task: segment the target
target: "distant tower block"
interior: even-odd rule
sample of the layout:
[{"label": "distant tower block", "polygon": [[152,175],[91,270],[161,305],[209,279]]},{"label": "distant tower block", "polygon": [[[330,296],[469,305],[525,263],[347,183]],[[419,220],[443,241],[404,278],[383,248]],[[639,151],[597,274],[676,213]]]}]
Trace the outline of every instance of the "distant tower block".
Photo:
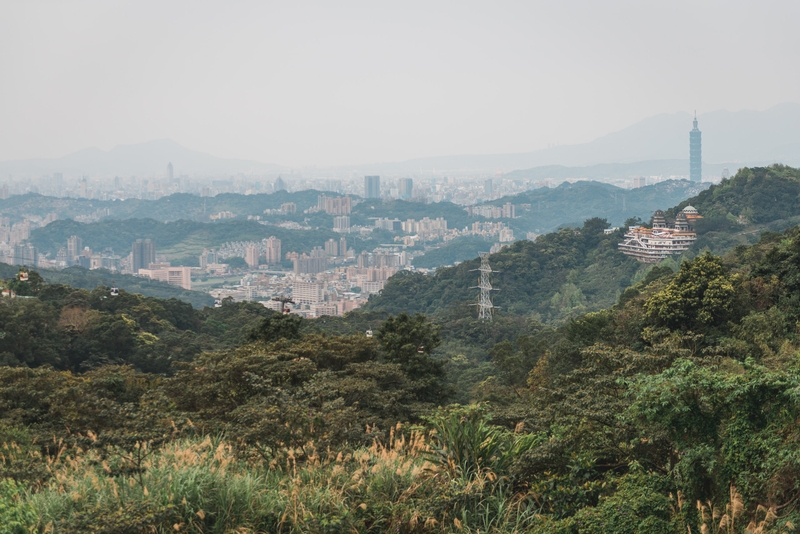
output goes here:
[{"label": "distant tower block", "polygon": [[494,272],[489,264],[489,257],[490,253],[486,252],[480,252],[481,266],[477,269],[480,273],[480,285],[476,287],[480,289],[480,299],[478,305],[479,311],[478,316],[479,320],[492,321],[493,316],[491,311],[495,308],[492,303],[491,296],[492,287],[491,282],[491,273]]},{"label": "distant tower block", "polygon": [[381,198],[380,189],[380,176],[364,176],[365,186],[365,195],[364,197],[368,199],[373,198]]},{"label": "distant tower block", "polygon": [[167,166],[167,178],[170,183],[174,180],[174,170],[173,165],[170,161]]},{"label": "distant tower block", "polygon": [[698,128],[698,120],[697,122],[696,112],[693,123],[693,128],[690,132],[690,180],[694,182],[702,182],[702,160],[701,137],[701,132]]}]

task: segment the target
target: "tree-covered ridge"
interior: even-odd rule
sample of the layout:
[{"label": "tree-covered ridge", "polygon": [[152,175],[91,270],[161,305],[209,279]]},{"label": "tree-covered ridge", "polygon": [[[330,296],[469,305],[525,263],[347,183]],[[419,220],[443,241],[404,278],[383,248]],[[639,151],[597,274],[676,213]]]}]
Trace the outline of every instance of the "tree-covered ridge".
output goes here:
[{"label": "tree-covered ridge", "polygon": [[317,204],[317,198],[321,192],[313,190],[295,192],[280,191],[269,194],[248,195],[225,193],[210,197],[202,197],[185,193],[177,193],[155,200],[130,199],[109,201],[50,197],[32,193],[13,196],[0,201],[0,211],[13,218],[21,218],[27,215],[43,216],[54,211],[60,218],[73,218],[79,215],[89,215],[99,209],[108,209],[111,213],[110,217],[119,219],[148,218],[163,222],[168,222],[183,219],[191,220],[224,211],[231,211],[239,217],[262,214],[265,209],[278,209],[283,203],[294,202],[300,212]]},{"label": "tree-covered ridge", "polygon": [[[283,251],[309,252],[314,246],[321,246],[330,238],[338,239],[342,236],[327,228],[308,230],[293,230],[270,225],[262,225],[256,221],[226,220],[210,223],[203,223],[185,220],[164,223],[149,219],[137,219],[119,220],[108,219],[95,223],[80,223],[68,220],[56,221],[45,227],[33,230],[30,240],[41,252],[54,254],[65,245],[70,235],[77,235],[82,238],[84,245],[99,251],[109,246],[122,256],[130,251],[132,243],[138,239],[151,239],[156,245],[158,254],[172,251],[173,259],[184,260],[188,256],[198,255],[206,248],[216,248],[227,242],[236,241],[258,241],[271,236],[281,239]],[[384,232],[376,231],[372,235],[353,241],[351,246],[358,250],[369,249],[392,238]]]},{"label": "tree-covered ridge", "polygon": [[18,298],[4,299],[0,304],[0,365],[37,367],[48,366],[58,369],[81,372],[112,364],[127,364],[142,372],[171,373],[175,362],[191,361],[202,352],[235,346],[243,342],[254,325],[271,312],[259,304],[225,302],[222,307],[197,310],[187,303],[174,298],[165,300],[119,291],[119,295],[112,296],[108,287],[97,287],[90,291],[59,284],[47,284],[36,271],[29,271],[29,281],[7,280],[4,284],[16,291]]},{"label": "tree-covered ridge", "polygon": [[[492,275],[492,286],[500,290],[493,295],[494,304],[500,307],[502,314],[517,315],[537,314],[543,321],[555,321],[610,306],[642,265],[616,251],[619,233],[603,234],[609,224],[599,219],[590,219],[579,229],[566,229],[538,237],[535,242],[524,240],[518,241],[490,256],[490,264],[498,273]],[[458,308],[461,313],[474,313],[470,306],[477,302],[477,286],[479,261],[475,259],[450,268],[441,269],[431,276],[408,272],[401,272],[391,278],[379,296],[373,296],[365,308],[369,310],[381,310],[395,313],[404,310],[429,314],[441,314],[450,308]]]},{"label": "tree-covered ridge", "polygon": [[[592,181],[582,181],[574,183],[564,183],[554,188],[541,188],[491,201],[489,204],[500,205],[509,202],[517,206],[517,219],[505,221],[518,232],[534,231],[540,233],[553,231],[562,226],[578,226],[585,220],[592,217],[604,218],[613,226],[622,226],[627,219],[634,217],[648,219],[655,210],[675,205],[687,198],[693,197],[706,188],[709,184],[699,184],[683,180],[669,180],[653,185],[627,190],[608,184]],[[522,204],[530,204],[530,209],[522,208]]]},{"label": "tree-covered ridge", "polygon": [[[129,275],[124,275],[103,269],[89,270],[79,266],[75,266],[60,270],[41,269],[38,272],[47,283],[64,284],[76,289],[93,290],[99,286],[106,287],[117,287],[131,293],[135,293],[150,297],[165,299],[173,298],[186,302],[199,309],[214,304],[214,299],[209,294],[197,291],[188,291],[178,286],[171,285],[167,283]],[[0,279],[11,279],[19,272],[19,267],[0,263]]]},{"label": "tree-covered ridge", "polygon": [[427,268],[429,269],[452,265],[459,262],[476,258],[480,252],[489,250],[495,242],[482,236],[463,236],[454,239],[440,247],[427,250],[424,255],[415,257],[413,262],[414,268]]},{"label": "tree-covered ridge", "polygon": [[731,222],[743,224],[754,223],[764,223],[781,219],[786,219],[800,215],[800,206],[797,201],[800,191],[800,169],[782,165],[774,165],[767,167],[742,168],[733,176],[691,198],[680,203],[665,214],[669,217],[674,215],[688,205],[694,206],[707,219],[727,219]]}]

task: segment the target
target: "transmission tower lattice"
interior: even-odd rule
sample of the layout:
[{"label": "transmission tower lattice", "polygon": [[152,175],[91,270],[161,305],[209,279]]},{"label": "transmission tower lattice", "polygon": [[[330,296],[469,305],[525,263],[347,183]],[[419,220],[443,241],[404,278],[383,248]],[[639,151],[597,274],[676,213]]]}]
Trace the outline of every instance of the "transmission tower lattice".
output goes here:
[{"label": "transmission tower lattice", "polygon": [[490,253],[486,252],[480,252],[481,263],[480,268],[476,270],[480,272],[480,285],[476,287],[480,289],[480,299],[478,305],[479,312],[478,319],[481,320],[492,321],[492,310],[496,307],[492,305],[491,295],[491,291],[495,290],[491,284],[491,273],[494,272],[489,264],[489,257]]}]

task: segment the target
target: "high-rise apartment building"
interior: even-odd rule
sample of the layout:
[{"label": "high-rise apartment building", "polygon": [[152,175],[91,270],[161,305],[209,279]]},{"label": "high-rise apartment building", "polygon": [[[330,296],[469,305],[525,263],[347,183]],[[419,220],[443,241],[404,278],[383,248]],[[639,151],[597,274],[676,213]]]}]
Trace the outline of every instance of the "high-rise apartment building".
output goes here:
[{"label": "high-rise apartment building", "polygon": [[491,198],[493,195],[493,178],[489,178],[485,180],[484,185],[484,196],[487,198]]},{"label": "high-rise apartment building", "polygon": [[333,230],[336,232],[349,233],[350,229],[350,217],[345,215],[339,216],[334,217],[334,226]]},{"label": "high-rise apartment building", "polygon": [[327,214],[334,215],[350,215],[352,208],[352,200],[350,196],[335,197],[331,197],[323,194],[318,196],[318,210],[324,210]]},{"label": "high-rise apartment building", "polygon": [[702,161],[701,138],[701,132],[698,128],[698,123],[696,113],[693,123],[693,128],[690,132],[690,180],[696,182],[702,182]]},{"label": "high-rise apartment building", "polygon": [[249,245],[246,249],[245,260],[247,264],[250,269],[257,269],[259,262],[259,250],[258,246],[254,245]]},{"label": "high-rise apartment building", "polygon": [[266,240],[265,247],[266,263],[271,264],[276,264],[281,262],[281,240],[273,236]]},{"label": "high-rise apartment building", "polygon": [[365,198],[380,198],[380,176],[365,176],[364,180],[365,182]]},{"label": "high-rise apartment building", "polygon": [[216,253],[214,249],[209,250],[205,248],[203,252],[199,258],[200,268],[205,270],[208,265],[217,264],[217,257]]},{"label": "high-rise apartment building", "polygon": [[68,264],[72,264],[76,259],[82,252],[83,248],[82,239],[79,237],[74,235],[67,239],[67,253],[66,260]]},{"label": "high-rise apartment building", "polygon": [[30,244],[19,244],[14,246],[13,262],[17,265],[23,265],[31,267],[36,267],[38,256],[37,248]]},{"label": "high-rise apartment building", "polygon": [[324,284],[319,282],[303,281],[297,280],[293,282],[292,289],[292,298],[296,304],[313,304],[325,301],[324,300]]},{"label": "high-rise apartment building", "polygon": [[132,244],[132,270],[134,273],[138,273],[140,269],[148,269],[150,264],[155,262],[156,258],[155,245],[151,240],[147,239],[143,240],[140,239]]},{"label": "high-rise apartment building", "polygon": [[328,266],[327,256],[324,254],[324,250],[321,250],[322,254],[318,254],[313,251],[311,256],[305,254],[301,254],[293,260],[293,270],[295,274],[314,274],[322,272],[326,270]]},{"label": "high-rise apartment building", "polygon": [[413,179],[409,178],[401,178],[399,182],[399,195],[401,199],[408,199],[412,198],[413,188]]},{"label": "high-rise apartment building", "polygon": [[339,256],[339,241],[332,238],[327,240],[325,244],[325,252],[330,256]]},{"label": "high-rise apartment building", "polygon": [[173,181],[174,177],[174,170],[173,166],[171,162],[169,162],[167,166],[167,179],[170,183]]}]

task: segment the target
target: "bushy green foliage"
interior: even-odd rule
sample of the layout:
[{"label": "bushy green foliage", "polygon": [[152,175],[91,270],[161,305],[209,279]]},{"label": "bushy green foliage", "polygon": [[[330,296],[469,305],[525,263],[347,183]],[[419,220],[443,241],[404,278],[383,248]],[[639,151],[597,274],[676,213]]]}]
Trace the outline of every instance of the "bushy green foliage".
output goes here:
[{"label": "bushy green foliage", "polygon": [[36,292],[36,298],[6,299],[0,303],[0,322],[4,333],[0,339],[0,365],[31,366],[51,365],[59,369],[83,371],[108,364],[130,364],[145,372],[171,373],[174,362],[191,360],[203,350],[213,350],[236,345],[245,340],[250,330],[264,317],[274,313],[255,303],[228,303],[220,308],[193,309],[191,305],[176,299],[163,300],[120,291],[118,296],[111,296],[108,287],[97,287],[91,291],[81,290],[58,284],[44,284],[36,271],[30,271],[28,282],[17,282],[17,286],[34,283],[29,292]]},{"label": "bushy green foliage", "polygon": [[[520,232],[534,231],[540,233],[555,231],[561,227],[580,224],[580,216],[589,216],[607,219],[613,226],[622,226],[626,219],[637,216],[648,220],[655,210],[671,206],[697,194],[708,186],[683,180],[669,180],[650,186],[627,190],[609,184],[593,181],[565,182],[554,188],[543,187],[515,195],[491,201],[491,205],[502,205],[507,202],[515,203],[517,219],[507,221],[511,227]],[[530,204],[530,210],[522,208],[521,204]]]},{"label": "bushy green foliage", "polygon": [[524,451],[528,450],[538,438],[532,434],[513,434],[502,428],[491,424],[489,414],[479,406],[462,407],[458,405],[452,405],[436,412],[427,419],[433,431],[431,435],[431,449],[426,455],[429,461],[448,473],[451,478],[461,478],[467,480],[490,473],[497,476],[508,476],[512,465]]},{"label": "bushy green foliage", "polygon": [[[61,270],[52,270],[44,269],[32,272],[37,273],[47,284],[60,284],[67,285],[75,289],[93,290],[99,286],[106,287],[117,287],[131,293],[136,293],[147,296],[165,299],[175,298],[189,303],[199,309],[213,304],[214,300],[210,295],[196,291],[188,291],[176,286],[154,280],[116,273],[103,269],[89,270],[82,267],[74,266]],[[0,263],[0,279],[10,279],[16,276],[19,268],[15,266]],[[18,294],[26,295],[31,289],[30,285],[25,286],[26,282],[21,282],[23,293]]]},{"label": "bushy green foliage", "polygon": [[37,521],[36,509],[31,503],[22,497],[23,488],[12,479],[4,478],[0,478],[0,533],[5,534],[27,534],[36,523]]},{"label": "bushy green foliage", "polygon": [[774,165],[767,167],[742,168],[735,175],[683,202],[666,212],[667,217],[673,217],[686,206],[691,204],[706,218],[713,220],[730,216],[736,221],[747,223],[762,223],[780,219],[786,219],[800,214],[796,199],[800,193],[800,170],[783,165]]},{"label": "bushy green foliage", "polygon": [[684,262],[676,276],[670,282],[666,288],[649,299],[645,304],[645,309],[649,317],[658,324],[674,329],[697,331],[726,321],[734,310],[737,280],[726,272],[721,259],[707,253],[690,261]]}]

